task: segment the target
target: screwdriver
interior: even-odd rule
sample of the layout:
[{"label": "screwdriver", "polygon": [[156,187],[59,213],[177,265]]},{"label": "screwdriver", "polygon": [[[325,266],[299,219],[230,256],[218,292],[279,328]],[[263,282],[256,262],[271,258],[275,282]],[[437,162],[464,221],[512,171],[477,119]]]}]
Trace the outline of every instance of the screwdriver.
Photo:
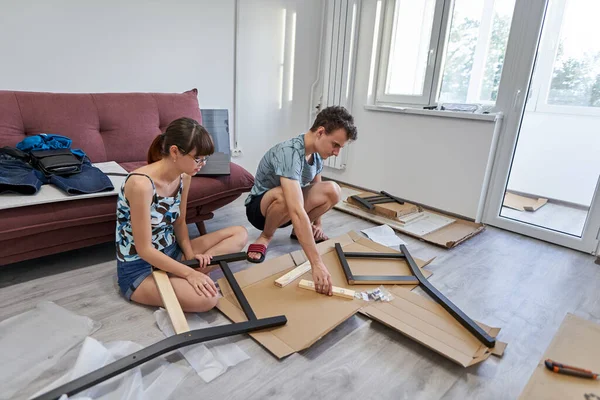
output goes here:
[{"label": "screwdriver", "polygon": [[545,359],[545,366],[551,371],[556,373],[569,375],[577,377],[585,378],[590,379],[598,379],[598,374],[591,371],[559,363],[554,361],[550,359]]}]

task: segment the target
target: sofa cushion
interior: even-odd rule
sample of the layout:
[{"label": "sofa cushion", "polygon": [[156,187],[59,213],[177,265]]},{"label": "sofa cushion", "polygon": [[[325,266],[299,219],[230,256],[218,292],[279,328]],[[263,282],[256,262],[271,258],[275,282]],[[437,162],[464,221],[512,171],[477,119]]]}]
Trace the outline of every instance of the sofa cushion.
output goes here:
[{"label": "sofa cushion", "polygon": [[27,136],[42,133],[51,133],[65,135],[73,140],[72,148],[82,148],[93,162],[115,161],[120,162],[145,160],[148,149],[154,137],[164,131],[170,122],[181,117],[190,117],[202,123],[197,97],[197,90],[194,89],[181,94],[159,93],[115,93],[85,94],[0,91],[0,146],[14,146]]}]

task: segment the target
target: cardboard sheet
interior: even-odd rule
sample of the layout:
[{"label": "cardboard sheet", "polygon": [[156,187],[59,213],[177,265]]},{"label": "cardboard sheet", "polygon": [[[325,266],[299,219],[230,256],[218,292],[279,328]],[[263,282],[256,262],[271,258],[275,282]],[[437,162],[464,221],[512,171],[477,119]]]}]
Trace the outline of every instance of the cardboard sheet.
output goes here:
[{"label": "cardboard sheet", "polygon": [[[447,248],[452,248],[474,236],[486,229],[484,225],[463,219],[452,217],[455,221],[432,232],[425,234],[419,234],[406,229],[406,228],[418,223],[421,221],[417,221],[407,226],[399,222],[394,219],[371,213],[349,203],[345,199],[352,195],[361,193],[362,192],[346,187],[342,187],[342,199],[334,208],[350,214],[376,223],[389,225],[396,231],[415,237],[424,241],[430,243]],[[432,211],[426,210],[427,212],[449,218],[446,215]]]},{"label": "cardboard sheet", "polygon": [[[118,195],[120,188],[126,177],[122,176],[108,176],[112,183],[114,188],[112,191],[107,191],[95,193],[75,195],[70,195],[64,192],[53,185],[48,184],[42,185],[39,191],[33,195],[26,195],[11,193],[4,193],[0,195],[0,209],[6,209],[33,205],[82,199],[96,197],[114,196]],[[92,165],[106,173],[111,172],[124,173],[128,172],[114,161],[109,162],[95,163]]]},{"label": "cardboard sheet", "polygon": [[[417,285],[385,285],[396,298],[391,302],[368,302],[361,300],[325,296],[299,288],[296,282],[281,289],[273,284],[275,280],[306,260],[305,255],[301,250],[276,258],[235,274],[236,278],[258,318],[284,314],[289,321],[285,326],[254,333],[250,335],[277,357],[281,358],[307,348],[355,313],[359,312],[396,330],[465,367],[481,362],[493,354],[501,356],[507,344],[498,341],[495,349],[489,349],[482,344],[437,303],[423,296],[409,291]],[[334,249],[334,242],[340,242],[344,251],[392,253],[396,251],[365,238],[354,232],[338,237],[316,245],[332,276],[333,285],[361,291],[373,289],[380,285],[348,285]],[[373,260],[351,259],[351,267],[354,273],[374,274],[409,275],[411,271],[404,261],[392,260]],[[226,280],[221,278],[219,282],[224,297],[220,299],[217,307],[227,316],[235,322],[246,320]],[[501,329],[480,324],[494,338]],[[430,262],[419,259],[412,256],[421,269]],[[298,279],[313,279],[308,272]],[[423,274],[429,278],[432,272],[422,269]]]},{"label": "cardboard sheet", "polygon": [[596,399],[600,398],[600,381],[564,375],[551,372],[544,366],[544,360],[549,358],[556,362],[589,370],[600,374],[600,325],[571,314],[567,314],[547,350],[538,364],[526,386],[518,399]]},{"label": "cardboard sheet", "polygon": [[[362,309],[361,313],[402,333],[445,357],[465,367],[470,366],[483,361],[493,354],[501,356],[507,344],[497,341],[494,349],[489,349],[478,340],[449,314],[443,307],[428,298],[395,286],[390,290],[395,297],[391,302],[374,303]],[[500,329],[492,328],[477,322],[490,336],[496,337]]]},{"label": "cardboard sheet", "polygon": [[[306,260],[303,252],[299,251],[276,258],[235,274],[237,280],[258,318],[280,315],[285,315],[289,321],[284,326],[249,334],[277,357],[281,358],[309,347],[368,303],[357,299],[351,300],[338,297],[327,297],[298,287],[296,282],[281,288],[274,285],[275,280]],[[333,285],[354,290],[358,285],[348,285],[334,249],[334,243],[339,242],[346,251],[378,251],[395,252],[393,250],[375,243],[353,232],[321,243],[317,247],[331,274]],[[226,316],[235,322],[247,320],[226,280],[222,278],[218,282],[223,295],[217,306]],[[407,273],[396,260],[391,260],[394,265],[394,273],[402,275]],[[380,285],[359,285],[360,290],[374,289]],[[304,279],[313,280],[310,271],[297,280]],[[415,257],[417,264],[421,267],[428,263]],[[425,276],[430,276],[431,272],[423,270]]]},{"label": "cardboard sheet", "polygon": [[515,194],[510,192],[506,192],[503,202],[503,206],[521,211],[535,211],[547,203],[548,200],[544,198],[531,198]]}]

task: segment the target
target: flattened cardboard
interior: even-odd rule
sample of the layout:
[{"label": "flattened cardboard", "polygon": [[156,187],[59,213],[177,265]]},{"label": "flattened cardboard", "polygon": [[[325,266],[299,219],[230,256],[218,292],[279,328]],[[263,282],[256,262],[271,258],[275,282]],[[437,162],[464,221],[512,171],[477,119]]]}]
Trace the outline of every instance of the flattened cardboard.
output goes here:
[{"label": "flattened cardboard", "polygon": [[[335,207],[336,209],[350,214],[376,223],[388,225],[398,232],[420,239],[426,242],[450,249],[456,246],[481,232],[485,229],[485,225],[454,217],[455,222],[436,231],[423,235],[417,235],[406,230],[404,225],[393,219],[371,213],[342,200]],[[348,187],[342,187],[342,198],[345,199],[352,195],[361,193]],[[435,211],[427,210],[428,212],[435,213]],[[441,213],[437,213],[443,216],[448,217]]]},{"label": "flattened cardboard", "polygon": [[[465,367],[484,361],[492,354],[501,356],[507,344],[497,341],[495,349],[489,349],[482,344],[437,303],[409,291],[417,285],[386,286],[396,298],[390,303],[369,302],[325,296],[300,288],[295,283],[282,288],[273,285],[275,280],[306,260],[303,251],[298,251],[268,261],[235,274],[236,278],[258,318],[283,314],[289,322],[284,326],[249,334],[276,357],[281,358],[307,348],[355,313],[359,312],[400,332]],[[392,253],[396,251],[371,241],[354,232],[320,243],[317,247],[331,274],[333,284],[342,288],[366,290],[374,289],[380,285],[348,285],[334,249],[334,242],[341,243],[344,251],[371,251]],[[217,307],[234,322],[246,321],[245,317],[225,279],[221,278],[218,282],[224,297],[220,299]],[[404,271],[397,260],[389,260],[394,268],[378,266],[389,273],[408,274],[408,265]],[[477,323],[495,338],[500,330]],[[430,262],[415,258],[415,262],[422,268]],[[308,272],[298,279],[312,279],[312,273]],[[431,272],[422,269],[424,276],[430,276]]]},{"label": "flattened cardboard", "polygon": [[[406,202],[404,204],[400,204],[396,202],[392,202],[388,203],[374,204],[374,210],[376,214],[384,216],[390,218],[395,218],[419,212],[421,210],[419,206]],[[361,205],[349,196],[347,199],[348,203],[364,209]],[[376,194],[364,192],[356,195],[362,198],[367,197],[375,195]]]},{"label": "flattened cardboard", "polygon": [[510,192],[506,192],[503,202],[503,206],[521,211],[535,211],[547,203],[548,200],[544,198],[531,198],[515,194]]},{"label": "flattened cardboard", "polygon": [[549,358],[557,362],[581,368],[590,370],[596,373],[600,372],[600,325],[571,314],[567,314],[544,355],[538,364],[526,386],[518,399],[586,399],[586,393],[590,399],[600,398],[600,381],[569,376],[552,372],[545,367],[544,360]]},{"label": "flattened cardboard", "polygon": [[[489,349],[478,340],[446,311],[443,307],[427,298],[396,286],[390,289],[395,298],[390,302],[374,303],[362,309],[361,313],[390,327],[408,336],[436,352],[465,367],[473,365],[483,361],[493,354],[501,356],[507,344],[497,341],[495,349]],[[501,329],[493,328],[477,322],[491,336],[496,337]]]},{"label": "flattened cardboard", "polygon": [[[284,326],[249,334],[277,357],[281,358],[307,348],[355,313],[367,303],[362,300],[350,300],[333,296],[328,297],[300,288],[294,283],[281,288],[274,285],[274,281],[297,265],[294,261],[301,263],[305,261],[302,253],[297,252],[294,257],[286,255],[267,261],[235,274],[238,282],[258,318],[284,314],[289,321]],[[337,241],[344,246],[356,244],[376,250],[378,245],[363,237],[360,243],[354,243],[352,237],[360,237],[354,232],[352,236],[346,235],[320,243],[317,247],[331,274],[333,285],[344,288],[355,290],[356,286],[348,285],[333,246]],[[225,278],[217,281],[223,295],[217,306],[225,315],[235,322],[245,321],[246,317],[241,310]],[[361,290],[374,289],[380,285],[360,285]],[[298,279],[312,280],[312,272],[308,272]],[[425,265],[426,261],[415,259],[418,265]],[[427,276],[432,274],[424,269],[423,273]],[[364,246],[363,243],[371,245],[375,247]],[[385,251],[395,251],[384,247]]]}]

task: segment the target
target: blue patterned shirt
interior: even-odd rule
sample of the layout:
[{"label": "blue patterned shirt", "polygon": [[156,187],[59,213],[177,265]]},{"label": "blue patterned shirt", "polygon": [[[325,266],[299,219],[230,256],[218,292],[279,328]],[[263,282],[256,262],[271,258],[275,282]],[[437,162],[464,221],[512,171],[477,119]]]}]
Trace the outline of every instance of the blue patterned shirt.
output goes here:
[{"label": "blue patterned shirt", "polygon": [[173,225],[179,216],[180,212],[181,197],[183,189],[183,180],[180,176],[180,184],[177,193],[172,197],[164,197],[157,195],[154,183],[150,177],[144,174],[130,173],[121,187],[118,198],[117,207],[116,246],[117,260],[126,262],[138,260],[140,257],[136,250],[132,231],[130,211],[130,205],[124,193],[125,184],[128,178],[132,175],[142,175],[147,177],[151,181],[154,193],[152,203],[150,206],[150,221],[152,232],[152,246],[158,250],[162,250],[174,243],[176,239]]},{"label": "blue patterned shirt", "polygon": [[259,164],[255,177],[255,181],[250,193],[245,202],[246,205],[250,203],[252,197],[261,195],[271,189],[280,186],[280,176],[298,181],[301,187],[305,187],[311,183],[317,174],[321,173],[323,166],[323,160],[317,152],[313,154],[312,165],[306,161],[304,134],[301,135],[280,143],[274,146],[264,155]]}]

